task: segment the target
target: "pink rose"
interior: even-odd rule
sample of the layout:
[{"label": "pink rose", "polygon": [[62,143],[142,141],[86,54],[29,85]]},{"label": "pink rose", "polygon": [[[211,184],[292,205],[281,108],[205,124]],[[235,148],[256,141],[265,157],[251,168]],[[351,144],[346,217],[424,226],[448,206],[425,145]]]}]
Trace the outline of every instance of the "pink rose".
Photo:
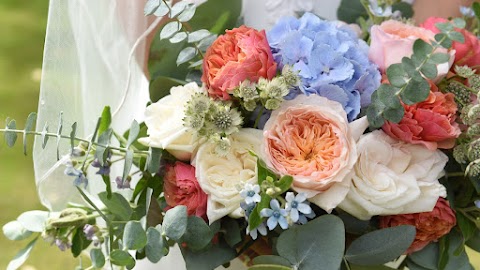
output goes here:
[{"label": "pink rose", "polygon": [[207,196],[201,188],[195,176],[195,167],[181,162],[177,162],[173,165],[169,164],[166,167],[166,173],[164,179],[164,191],[166,202],[170,207],[174,207],[178,205],[183,205],[187,207],[188,215],[195,215],[199,217],[206,218]]},{"label": "pink rose", "polygon": [[207,51],[204,57],[202,81],[205,83],[210,95],[214,97],[226,100],[230,98],[229,94],[242,82],[246,80],[253,82],[258,82],[259,78],[264,78],[271,79],[275,76],[277,66],[273,59],[272,53],[266,37],[265,31],[260,31],[244,26],[235,29],[226,31],[225,35],[218,37]]},{"label": "pink rose", "polygon": [[327,211],[331,211],[344,199],[349,190],[352,170],[357,158],[356,141],[368,126],[365,117],[349,124],[346,115],[341,104],[316,95],[299,95],[296,99],[284,101],[280,108],[274,111],[264,127],[264,140],[263,144],[264,158],[267,163],[273,170],[282,175],[290,175],[294,177],[293,188],[298,192],[304,192],[311,201]]},{"label": "pink rose", "polygon": [[[466,65],[471,67],[475,66],[480,65],[480,43],[478,39],[475,35],[468,31],[464,29],[460,29],[456,28],[455,30],[461,33],[465,39],[465,43],[454,41],[451,48],[455,50],[455,57],[454,64],[461,66]],[[420,26],[431,31],[435,33],[439,33],[440,32],[435,25],[437,23],[444,23],[449,21],[442,18],[434,17],[430,17],[422,24]]]},{"label": "pink rose", "polygon": [[[402,57],[411,57],[413,53],[413,44],[417,39],[421,39],[429,43],[434,40],[435,34],[430,30],[410,25],[397,21],[391,20],[383,22],[381,25],[374,25],[371,29],[371,41],[369,53],[369,57],[371,61],[378,65],[383,74],[389,66],[396,63],[401,63]],[[445,76],[450,68],[451,62],[437,65],[438,75],[435,81]],[[437,49],[436,52],[446,53],[447,49]]]},{"label": "pink rose", "polygon": [[455,140],[461,133],[459,126],[455,121],[456,116],[457,106],[454,100],[454,95],[450,93],[444,94],[438,91],[437,87],[431,83],[431,90],[429,96],[425,101],[412,105],[403,105],[405,112],[403,119],[398,123],[386,122],[382,127],[385,132],[392,137],[408,143],[417,144],[422,144],[431,150],[439,148],[446,149],[452,148],[455,144]]},{"label": "pink rose", "polygon": [[448,201],[442,198],[439,198],[435,207],[431,212],[426,212],[411,214],[396,215],[380,217],[380,227],[385,228],[403,225],[412,225],[416,227],[416,236],[413,242],[406,252],[408,254],[421,250],[431,242],[436,241],[443,236],[449,233],[452,228],[456,225],[456,219],[455,214],[449,205]]}]

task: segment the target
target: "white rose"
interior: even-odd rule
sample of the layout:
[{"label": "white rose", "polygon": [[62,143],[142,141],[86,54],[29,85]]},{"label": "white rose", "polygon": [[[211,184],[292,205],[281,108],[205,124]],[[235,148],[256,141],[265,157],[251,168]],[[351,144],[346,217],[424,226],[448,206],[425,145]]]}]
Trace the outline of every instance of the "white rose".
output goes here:
[{"label": "white rose", "polygon": [[352,179],[352,184],[346,198],[339,206],[343,210],[360,219],[367,220],[376,215],[390,215],[414,213],[432,211],[439,197],[446,197],[446,188],[437,181],[444,174],[443,170],[448,159],[440,150],[430,150],[423,146],[404,143],[389,137],[382,131],[375,131],[361,137],[357,145],[359,157],[354,169],[354,175]]},{"label": "white rose", "polygon": [[149,137],[139,139],[141,143],[151,147],[166,149],[168,151],[177,158],[184,161],[189,160],[193,152],[197,146],[197,141],[193,132],[189,131],[184,125],[183,119],[185,116],[185,108],[186,104],[194,94],[206,91],[195,83],[190,83],[183,86],[172,87],[170,91],[170,95],[165,96],[157,102],[152,104],[146,108],[146,114],[145,123],[148,128],[147,133]]},{"label": "white rose", "polygon": [[225,156],[220,156],[215,153],[215,144],[211,143],[202,144],[199,148],[191,164],[196,167],[196,175],[198,182],[203,190],[208,195],[207,208],[207,217],[211,223],[229,214],[232,218],[239,218],[243,216],[240,206],[241,201],[243,200],[239,193],[238,187],[244,183],[256,184],[258,180],[257,173],[257,160],[254,156],[250,155],[249,151],[253,151],[259,154],[262,135],[262,130],[244,128],[230,136],[231,146],[228,152]]}]

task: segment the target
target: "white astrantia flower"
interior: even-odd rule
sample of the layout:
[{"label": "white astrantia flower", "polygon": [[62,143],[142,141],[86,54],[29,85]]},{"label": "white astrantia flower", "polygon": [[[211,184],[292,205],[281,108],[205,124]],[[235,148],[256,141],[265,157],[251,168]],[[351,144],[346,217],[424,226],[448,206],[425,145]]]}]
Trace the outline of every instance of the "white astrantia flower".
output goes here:
[{"label": "white astrantia flower", "polygon": [[184,126],[185,111],[184,108],[191,97],[198,93],[207,93],[204,89],[199,87],[196,83],[190,83],[183,86],[174,87],[170,90],[170,94],[164,97],[155,103],[149,105],[146,109],[146,114],[145,123],[148,128],[147,133],[149,137],[139,139],[139,142],[148,146],[165,149],[177,158],[183,161],[190,159],[192,154],[197,146],[197,140],[193,132]]},{"label": "white astrantia flower", "polygon": [[241,208],[240,205],[243,200],[237,188],[239,184],[246,183],[252,184],[257,184],[257,158],[251,155],[248,151],[260,152],[260,145],[259,143],[262,138],[262,131],[256,129],[244,128],[229,136],[230,143],[230,147],[225,155],[221,156],[215,152],[216,145],[210,142],[201,145],[192,160],[192,164],[196,169],[195,173],[198,181],[203,191],[208,195],[207,208],[207,216],[210,223],[211,223],[227,215],[236,218],[244,217],[244,212]]},{"label": "white astrantia flower", "polygon": [[362,136],[358,143],[358,160],[354,167],[354,173],[350,190],[345,199],[339,206],[343,210],[360,219],[367,220],[376,215],[394,215],[432,211],[439,197],[446,197],[446,188],[440,184],[438,180],[444,174],[443,170],[448,160],[447,156],[438,150],[430,150],[423,146],[410,144],[398,141],[386,135],[383,131],[378,130]]}]

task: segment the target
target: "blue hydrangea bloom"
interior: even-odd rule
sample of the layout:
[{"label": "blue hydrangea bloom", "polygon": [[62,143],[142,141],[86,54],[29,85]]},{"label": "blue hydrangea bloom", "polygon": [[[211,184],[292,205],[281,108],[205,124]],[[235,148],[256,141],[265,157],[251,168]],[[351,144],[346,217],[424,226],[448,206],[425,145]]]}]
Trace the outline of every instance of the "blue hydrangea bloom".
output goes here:
[{"label": "blue hydrangea bloom", "polygon": [[286,218],[288,214],[286,210],[281,208],[279,203],[278,200],[274,199],[270,201],[270,209],[268,208],[262,209],[259,214],[263,217],[268,217],[267,221],[267,225],[269,229],[269,230],[273,230],[278,224],[283,229],[287,229],[288,227],[288,223]]},{"label": "blue hydrangea bloom", "polygon": [[289,17],[283,18],[266,34],[275,60],[280,70],[287,64],[292,66],[298,71],[302,82],[300,87],[291,92],[286,98],[291,100],[300,93],[308,95],[317,94],[341,103],[347,114],[349,121],[355,120],[359,113],[361,108],[370,105],[370,96],[380,85],[381,76],[376,65],[370,62],[368,58],[368,46],[364,41],[359,39],[352,29],[337,22],[325,21],[310,13],[306,13],[300,19]]}]

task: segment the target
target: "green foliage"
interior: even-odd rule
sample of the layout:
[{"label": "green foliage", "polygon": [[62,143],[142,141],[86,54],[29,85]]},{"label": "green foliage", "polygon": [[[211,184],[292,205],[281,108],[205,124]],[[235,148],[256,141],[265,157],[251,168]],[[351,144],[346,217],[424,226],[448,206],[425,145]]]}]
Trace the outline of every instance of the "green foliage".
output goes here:
[{"label": "green foliage", "polygon": [[404,253],[414,240],[416,233],[415,227],[404,225],[402,226],[392,227],[374,231],[363,235],[353,241],[349,248],[346,250],[345,259],[352,263],[360,265],[377,265],[386,263],[398,257]]},{"label": "green foliage", "polygon": [[291,269],[293,268],[280,265],[266,264],[257,264],[259,265],[254,265],[248,268],[248,270],[293,270]]},{"label": "green foliage", "polygon": [[288,260],[293,267],[297,269],[310,270],[324,270],[339,269],[342,261],[345,247],[345,233],[343,223],[341,219],[333,215],[323,215],[311,221],[305,225],[292,227],[281,234],[277,241],[276,248],[279,255]]},{"label": "green foliage", "polygon": [[26,229],[19,221],[15,220],[8,223],[3,226],[2,231],[3,229],[3,234],[9,239],[14,241],[18,241],[23,240],[29,237],[32,233],[32,232]]},{"label": "green foliage", "polygon": [[228,246],[225,242],[220,240],[219,244],[214,244],[209,248],[199,252],[194,252],[187,248],[181,248],[182,253],[185,260],[186,266],[187,269],[204,270],[210,270],[229,262],[234,259],[237,255],[236,250]]},{"label": "green foliage", "polygon": [[147,237],[146,233],[141,224],[139,221],[128,221],[125,226],[123,236],[123,243],[125,247],[129,250],[138,250],[146,246],[147,242]]},{"label": "green foliage", "polygon": [[16,122],[14,119],[10,120],[11,119],[7,118],[6,123],[6,130],[4,133],[4,135],[5,141],[8,147],[12,147],[14,146],[18,136],[17,135],[15,132],[9,131],[7,130],[15,130],[16,128]]},{"label": "green foliage", "polygon": [[110,260],[112,264],[119,266],[124,266],[128,268],[126,269],[132,269],[135,265],[135,260],[127,251],[119,250],[113,250],[110,254]]},{"label": "green foliage", "polygon": [[161,225],[159,225],[155,228],[151,227],[147,229],[147,240],[148,238],[147,244],[145,248],[146,258],[153,263],[157,263],[164,256],[164,252],[165,244],[164,239],[161,235],[162,229],[161,230]]},{"label": "green foliage", "polygon": [[38,237],[37,237],[28,243],[26,247],[19,251],[16,255],[10,262],[7,267],[7,270],[15,270],[19,268],[28,258],[30,254],[38,239]]},{"label": "green foliage", "polygon": [[92,263],[95,268],[102,268],[105,264],[105,257],[101,249],[100,249],[95,248],[90,250],[90,256]]},{"label": "green foliage", "polygon": [[361,0],[342,0],[339,7],[337,11],[337,16],[340,21],[343,21],[347,23],[356,23],[359,17],[366,19],[368,18],[368,14],[365,9],[361,2]]},{"label": "green foliage", "polygon": [[249,230],[252,230],[256,228],[263,222],[263,218],[260,215],[261,210],[262,210],[269,207],[270,202],[272,199],[270,196],[265,193],[261,195],[261,201],[255,207],[249,217]]},{"label": "green foliage", "polygon": [[107,192],[102,192],[98,194],[98,195],[100,199],[107,208],[109,212],[110,212],[115,215],[118,219],[125,221],[129,221],[133,211],[129,203],[121,194],[117,193],[112,193],[112,194],[111,198],[108,198],[108,196]]},{"label": "green foliage", "polygon": [[187,222],[187,228],[184,234],[181,238],[181,242],[185,243],[190,250],[195,251],[199,251],[205,248],[211,241],[214,236],[210,228],[206,222],[202,218],[195,216],[189,216]]},{"label": "green foliage", "polygon": [[187,210],[186,206],[179,205],[167,211],[164,217],[163,224],[162,223],[163,231],[166,236],[178,242],[182,238],[186,231],[188,223]]},{"label": "green foliage", "polygon": [[253,264],[258,265],[276,265],[290,267],[291,265],[289,261],[282,257],[274,255],[263,255],[261,256],[255,257],[253,260]]},{"label": "green foliage", "polygon": [[43,232],[45,229],[47,218],[48,220],[49,213],[45,211],[35,210],[31,211],[28,211],[21,214],[17,219],[20,224],[27,230],[33,232]]},{"label": "green foliage", "polygon": [[91,242],[87,239],[86,238],[82,228],[76,228],[73,233],[72,242],[71,252],[74,257],[78,257],[84,249],[85,250],[89,246]]},{"label": "green foliage", "polygon": [[224,233],[225,240],[230,247],[233,247],[242,241],[241,232],[240,226],[236,220],[229,218],[224,218],[222,221],[222,226],[225,231],[225,235]]},{"label": "green foliage", "polygon": [[153,174],[158,172],[160,168],[160,162],[162,155],[163,150],[158,148],[150,148],[150,151],[149,160],[147,161],[148,171],[149,172]]}]

